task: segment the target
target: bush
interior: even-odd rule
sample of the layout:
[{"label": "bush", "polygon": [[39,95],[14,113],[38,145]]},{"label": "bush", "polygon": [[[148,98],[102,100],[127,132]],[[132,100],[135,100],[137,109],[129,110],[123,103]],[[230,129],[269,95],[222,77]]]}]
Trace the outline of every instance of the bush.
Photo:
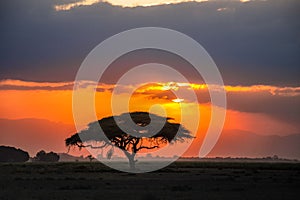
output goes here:
[{"label": "bush", "polygon": [[48,162],[58,162],[59,158],[59,155],[53,152],[47,153],[45,151],[41,150],[42,151],[39,151],[33,159],[33,161]]},{"label": "bush", "polygon": [[22,151],[24,150],[13,148],[15,147],[4,146],[0,146],[0,162],[25,162],[29,160],[29,156],[28,152]]}]

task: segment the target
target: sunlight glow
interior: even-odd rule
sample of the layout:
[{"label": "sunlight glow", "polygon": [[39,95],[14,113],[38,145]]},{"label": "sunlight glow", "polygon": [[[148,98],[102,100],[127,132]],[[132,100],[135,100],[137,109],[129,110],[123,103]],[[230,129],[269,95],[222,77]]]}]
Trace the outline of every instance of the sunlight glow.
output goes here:
[{"label": "sunlight glow", "polygon": [[81,6],[85,6],[92,5],[103,1],[100,0],[83,0],[73,3],[59,5],[55,5],[54,8],[57,11],[64,11],[69,10],[73,8]]},{"label": "sunlight glow", "polygon": [[[74,83],[72,82],[36,82],[17,80],[10,79],[0,80],[0,90],[47,90],[72,90]],[[300,96],[300,87],[285,87],[266,85],[236,86],[226,85],[225,88],[226,92],[266,92],[276,96]],[[188,83],[174,82],[168,82],[164,83],[156,82],[158,83],[153,83],[141,85],[139,89],[136,90],[137,93],[143,93],[155,91],[177,91],[181,89],[196,90],[207,90],[207,84]],[[116,86],[107,84],[100,83],[102,84],[98,84],[97,88],[99,92],[104,91],[110,91]],[[78,83],[82,86],[88,87],[95,84],[87,81],[82,81]],[[124,91],[125,93],[127,88],[133,87],[129,85],[123,85]]]},{"label": "sunlight glow", "polygon": [[189,2],[205,2],[209,0],[130,0],[126,1],[122,0],[83,0],[73,3],[57,5],[53,6],[56,11],[66,11],[81,6],[88,6],[101,2],[105,2],[110,4],[114,6],[118,6],[131,8],[140,6],[141,7],[157,6],[162,5],[176,4],[180,3]]},{"label": "sunlight glow", "polygon": [[[59,4],[54,6],[55,11],[67,11],[77,7],[84,6],[88,6],[96,4],[101,2],[108,3],[114,6],[119,6],[124,8],[145,7],[155,6],[166,5],[183,3],[190,2],[198,2],[217,1],[215,0],[126,0],[128,1],[120,0],[77,0],[79,1],[73,3]],[[244,3],[251,1],[252,0],[234,0]],[[223,11],[227,9],[221,8],[217,10],[219,11]]]},{"label": "sunlight glow", "polygon": [[184,101],[184,99],[176,98],[178,99],[173,99],[172,101],[176,103],[180,103]]},{"label": "sunlight glow", "polygon": [[[72,109],[72,94],[73,82],[36,82],[17,80],[2,80],[0,83],[0,118],[13,120],[27,118],[36,119],[40,119],[72,125],[74,123]],[[154,105],[161,105],[165,110],[166,116],[174,117],[174,122],[180,123],[182,118],[182,114],[186,115],[185,119],[191,119],[181,122],[188,129],[193,130],[197,124],[193,117],[196,111],[199,111],[201,118],[198,131],[194,133],[196,137],[194,144],[189,152],[194,155],[199,151],[198,147],[202,142],[210,122],[212,106],[209,101],[204,100],[200,102],[190,99],[187,90],[194,90],[200,98],[207,96],[207,84],[172,82],[162,83],[156,82],[149,84],[144,84],[136,90],[130,101],[129,108],[130,112],[137,111],[150,111],[155,114],[161,115],[161,109],[152,109]],[[284,121],[280,121],[267,113],[256,113],[246,112],[242,110],[227,110],[226,122],[223,130],[239,130],[250,131],[259,134],[274,134],[299,133],[299,128]],[[274,97],[284,96],[287,98],[296,96],[300,96],[300,87],[291,87],[264,85],[240,86],[230,86],[228,85],[224,87],[228,93],[242,94],[250,94],[256,97],[263,95],[264,98],[269,98],[271,104]],[[114,85],[99,84],[97,90],[95,97],[96,114],[99,119],[112,115],[111,104],[111,96]],[[134,87],[131,85],[122,85],[122,93],[117,93],[117,104],[122,104],[130,95],[125,88]],[[59,135],[62,133],[52,133],[56,137],[61,138],[62,143],[65,136],[73,132],[70,126],[70,130],[66,130],[64,135]],[[80,126],[85,129],[87,124],[91,122],[92,117],[84,117]],[[89,85],[94,84],[85,81],[78,83],[85,85],[85,89],[78,92],[84,92],[89,89]],[[86,112],[86,105],[83,103],[79,111]],[[172,89],[178,89],[178,96],[174,96]],[[64,145],[57,147],[57,151],[64,151]],[[64,90],[60,88],[66,85],[72,85]],[[119,114],[127,111],[120,107]],[[45,139],[49,140],[52,136],[44,135]],[[35,125],[43,128],[43,123]],[[32,142],[32,138],[28,137],[28,142]],[[231,99],[238,98],[234,94]],[[41,129],[41,134],[43,133],[43,129]]]}]

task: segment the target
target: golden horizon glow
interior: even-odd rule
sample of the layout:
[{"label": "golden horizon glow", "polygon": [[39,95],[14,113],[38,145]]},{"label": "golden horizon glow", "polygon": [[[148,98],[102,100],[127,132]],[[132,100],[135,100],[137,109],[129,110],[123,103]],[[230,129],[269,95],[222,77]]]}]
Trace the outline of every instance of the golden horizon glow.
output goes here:
[{"label": "golden horizon glow", "polygon": [[101,2],[101,0],[83,0],[73,3],[59,5],[55,5],[54,8],[57,11],[66,11],[76,7],[82,6],[86,6],[95,4]]},{"label": "golden horizon glow", "polygon": [[[194,90],[201,98],[203,94],[208,94],[208,86],[204,84],[173,82],[167,82],[165,83],[158,82],[142,84],[138,87],[131,85],[119,85],[116,87],[122,87],[122,92],[116,95],[116,101],[117,105],[123,105],[127,98],[130,97],[129,112],[140,111],[150,112],[155,114],[162,115],[161,108],[165,110],[166,116],[174,118],[175,122],[183,124],[188,130],[198,130],[192,132],[196,138],[193,143],[189,152],[197,154],[199,145],[202,143],[210,123],[212,105],[208,102],[200,103],[187,98],[185,94]],[[72,104],[73,82],[44,82],[44,83],[15,80],[2,80],[0,83],[0,118],[7,119],[22,119],[26,118],[37,119],[43,119],[54,122],[58,122],[74,126]],[[277,134],[296,133],[300,130],[292,124],[273,118],[269,115],[258,113],[245,112],[227,109],[226,121],[224,126],[224,130],[238,130],[247,131],[258,134],[264,133],[269,134]],[[96,115],[98,119],[112,115],[111,104],[112,89],[115,85],[103,84],[96,85],[94,82],[84,81],[77,83],[84,87],[81,92],[87,92],[92,90],[91,86],[97,86],[97,90],[95,98],[95,105]],[[262,85],[254,86],[225,86],[227,93],[244,93],[251,92],[255,95],[268,92],[270,98],[274,95],[288,96],[299,95],[300,87],[281,87]],[[79,129],[86,128],[87,124],[95,120],[92,116],[83,116],[79,125]],[[86,113],[86,105],[82,104],[79,108],[79,112]],[[121,107],[114,115],[129,111]],[[199,123],[194,117],[196,113],[200,113],[200,119]],[[133,88],[137,88],[132,96],[129,92]],[[61,89],[61,87],[69,84],[70,87]],[[87,95],[82,95],[88,98],[91,93],[87,93]],[[174,96],[177,91],[180,96]],[[58,138],[63,136],[57,133]],[[158,107],[152,106],[154,105],[161,105]],[[182,113],[185,116],[183,121]],[[42,135],[43,130],[40,130]]]},{"label": "golden horizon glow", "polygon": [[[72,96],[72,89],[61,90],[54,88],[69,84],[73,85],[72,82],[57,83],[45,82],[47,83],[30,82],[15,80],[5,80],[0,82],[0,118],[7,119],[23,119],[27,118],[36,119],[45,119],[52,122],[59,122],[65,124],[73,125]],[[175,122],[183,124],[188,130],[194,130],[193,127],[198,126],[197,131],[192,133],[196,137],[191,147],[189,154],[198,155],[199,150],[199,146],[202,142],[209,126],[212,106],[209,102],[200,104],[196,101],[192,101],[185,99],[184,95],[176,97],[172,91],[182,91],[193,90],[200,93],[200,98],[203,92],[208,93],[206,84],[168,82],[166,83],[159,83],[145,84],[138,88],[130,98],[129,111],[143,111],[161,115],[161,111],[159,107],[152,107],[158,103],[166,112],[166,116],[174,118]],[[296,133],[300,130],[287,122],[275,119],[268,115],[260,113],[243,112],[234,110],[227,109],[226,121],[224,126],[224,130],[237,130],[248,131],[257,134],[277,134]],[[285,87],[265,86],[261,85],[259,86],[225,86],[226,91],[236,93],[252,92],[255,94],[261,92],[267,92],[272,95],[286,95],[288,96],[299,95],[300,87]],[[111,105],[112,85],[99,84],[98,87],[95,98],[95,106],[96,114],[98,119],[112,115]],[[116,103],[122,105],[130,94],[126,92],[126,88],[133,88],[129,85],[123,85],[124,89],[122,93],[116,94]],[[59,135],[62,133],[53,133],[52,137],[61,138],[61,150],[64,146],[63,141],[66,136],[72,134],[69,132],[64,135]],[[82,129],[89,123],[95,120],[91,117],[84,117],[80,125]],[[84,81],[81,84],[88,87],[79,92],[86,92],[91,89],[88,82]],[[195,112],[200,112],[200,119],[199,124],[194,118]],[[86,105],[83,104],[80,108],[79,112],[86,112]],[[120,114],[124,112],[129,112],[124,108],[120,108],[116,114]],[[182,121],[182,112],[185,116],[186,121]],[[25,86],[25,88],[17,89],[21,86]],[[54,89],[46,89],[43,87],[49,87]],[[45,139],[51,136],[44,135]],[[37,124],[37,128],[42,126]],[[41,129],[41,134],[45,131]],[[6,86],[10,86],[9,90]]]},{"label": "golden horizon glow", "polygon": [[141,7],[146,7],[164,5],[175,4],[187,2],[204,2],[209,0],[130,0],[126,1],[120,0],[82,0],[72,3],[57,5],[53,6],[56,11],[66,11],[81,6],[88,6],[93,5],[97,3],[103,2],[108,3],[114,6],[120,6],[124,8],[128,8]]},{"label": "golden horizon glow", "polygon": [[[224,88],[226,92],[266,92],[272,94],[270,95],[287,96],[299,96],[300,94],[300,87],[283,87],[267,85],[256,85],[246,86],[236,85],[238,86],[225,85]],[[186,88],[190,90],[207,90],[208,88],[207,84],[185,83],[176,82],[172,82],[162,83],[159,82],[154,85],[148,85],[148,87],[142,87],[144,88],[138,90],[138,92],[144,92],[153,90],[159,90],[164,91],[173,90],[177,91],[180,88]],[[211,85],[212,89],[221,87],[217,86]]]},{"label": "golden horizon glow", "polygon": [[[73,82],[35,82],[15,80],[2,80],[0,83],[0,118],[11,119],[33,118],[40,119],[45,119],[56,122],[62,122],[68,124],[73,124],[72,107],[72,87],[63,90],[54,88],[66,85],[73,85]],[[179,106],[191,106],[191,111],[199,104],[195,101],[192,101],[183,95],[175,97],[172,91],[192,90],[200,92],[200,96],[208,92],[206,84],[168,82],[166,83],[158,83],[146,84],[143,85],[135,91],[130,109],[132,111],[149,111],[150,106],[154,104],[161,104],[167,109],[171,116],[174,116],[179,119],[177,111]],[[263,85],[254,85],[252,86],[225,86],[225,90],[229,93],[245,93],[250,92],[256,94],[267,92],[271,96],[275,95],[291,97],[300,95],[300,87],[283,87]],[[97,116],[100,118],[109,116],[111,113],[110,105],[110,100],[112,93],[113,85],[103,84],[99,84],[97,89],[101,89],[96,94],[96,105]],[[269,121],[271,127],[277,127],[272,131],[280,130],[279,126],[286,127],[292,133],[294,129],[284,123],[269,119],[269,116],[261,116],[266,120],[259,121]],[[117,94],[118,101],[120,101],[129,95],[126,89],[133,86],[123,85],[124,89],[122,94]],[[230,125],[226,127],[228,129],[235,128],[242,129],[241,123],[250,130],[249,126],[242,122],[243,120],[239,120],[239,123]],[[249,114],[237,111],[232,111],[232,116],[236,116],[240,115],[245,116]],[[210,117],[201,113],[202,120]],[[260,117],[254,117],[249,121],[257,121]],[[200,105],[209,108],[211,105],[208,103]],[[85,125],[92,119],[84,119]],[[230,117],[235,119],[243,119],[243,117]],[[85,84],[90,85],[85,81],[79,84]],[[254,132],[261,126],[256,126]],[[122,109],[118,112],[127,112]],[[43,88],[47,86],[52,89]],[[84,104],[82,110],[84,113]],[[264,129],[262,125],[260,130]],[[210,109],[206,109],[206,113]],[[23,88],[19,89],[20,85]],[[10,86],[8,89],[6,86]]]},{"label": "golden horizon glow", "polygon": [[[128,1],[120,0],[79,0],[76,2],[63,4],[55,5],[54,8],[57,11],[67,11],[77,7],[84,6],[90,6],[101,2],[108,3],[114,6],[119,6],[125,8],[143,7],[147,7],[165,5],[175,4],[191,2],[198,2],[196,3],[211,1],[215,1],[213,0],[126,0]],[[235,0],[244,3],[252,0]]]},{"label": "golden horizon glow", "polygon": [[[34,87],[34,90],[54,90],[58,88],[57,90],[61,90],[60,87],[70,86],[63,90],[68,90],[72,91],[73,89],[74,82],[71,81],[67,82],[42,82],[26,81],[14,79],[5,79],[0,81],[0,90],[19,90],[18,87],[22,87],[22,90],[32,90]],[[300,96],[300,86],[290,87],[283,86],[283,87],[278,86],[266,85],[254,85],[246,86],[238,85],[234,86],[230,85],[225,85],[224,88],[226,92],[266,92],[272,95],[285,96]],[[139,89],[135,92],[142,93],[152,91],[170,91],[172,90],[177,91],[183,88],[190,90],[208,90],[208,84],[187,83],[177,82],[157,82],[155,83],[150,83],[142,84],[138,85]],[[97,85],[97,89],[104,90],[111,90],[117,85],[113,85],[100,83]],[[95,84],[94,82],[86,81],[82,81],[77,84],[88,87]],[[120,85],[126,92],[126,89],[133,87],[132,85]],[[217,86],[211,85],[212,88],[220,88]]]}]

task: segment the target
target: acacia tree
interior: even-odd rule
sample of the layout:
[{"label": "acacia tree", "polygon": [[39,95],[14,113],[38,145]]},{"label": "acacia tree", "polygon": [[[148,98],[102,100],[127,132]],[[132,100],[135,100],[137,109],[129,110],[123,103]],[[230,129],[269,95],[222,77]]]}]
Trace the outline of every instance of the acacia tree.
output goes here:
[{"label": "acacia tree", "polygon": [[[171,118],[167,118],[145,112],[131,112],[133,113],[125,113],[119,116],[111,116],[88,124],[88,128],[77,133],[66,139],[65,142],[67,147],[76,146],[80,149],[85,147],[96,148],[117,147],[122,150],[128,159],[130,168],[135,170],[135,157],[136,153],[144,149],[156,149],[167,143],[182,142],[193,137],[189,131],[180,124],[170,122]],[[129,115],[136,126],[133,126],[126,120],[125,116]],[[155,131],[156,127],[163,127],[156,133]],[[99,133],[99,125],[103,131]],[[124,127],[121,130],[120,126]]]}]

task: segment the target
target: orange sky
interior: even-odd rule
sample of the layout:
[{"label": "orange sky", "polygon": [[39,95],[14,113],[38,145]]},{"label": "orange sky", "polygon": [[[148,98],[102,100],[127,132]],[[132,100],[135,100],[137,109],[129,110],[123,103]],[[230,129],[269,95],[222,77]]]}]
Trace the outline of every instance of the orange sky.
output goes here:
[{"label": "orange sky", "polygon": [[[24,86],[28,89],[15,88],[0,90],[0,118],[9,119],[20,119],[24,118],[45,119],[56,122],[61,122],[67,124],[73,124],[72,105],[72,90],[68,89],[56,89],[69,83],[45,83],[25,82],[13,80],[9,80],[0,82],[0,86],[7,85],[17,87]],[[198,155],[198,149],[206,132],[207,127],[210,119],[210,108],[211,106],[209,102],[200,104],[182,98],[183,102],[179,103],[172,101],[176,98],[171,90],[177,90],[181,87],[188,87],[184,89],[205,90],[207,89],[205,85],[190,84],[158,83],[139,87],[135,92],[130,101],[130,111],[148,111],[151,106],[155,104],[160,104],[165,108],[167,115],[175,118],[175,121],[180,121],[180,105],[184,108],[185,115],[190,116],[190,120],[181,123],[188,129],[193,130],[197,124],[195,124],[193,116],[198,108],[200,112],[200,123],[199,129],[193,134],[197,135],[192,147],[191,154]],[[248,131],[260,134],[266,134],[271,133],[280,134],[297,132],[298,129],[289,124],[262,113],[249,113],[230,110],[227,110],[227,114],[224,129],[229,130],[235,129]],[[111,115],[110,102],[111,93],[109,85],[100,85],[101,90],[96,93],[96,111],[99,118]],[[226,86],[227,92],[248,92],[246,91],[256,92],[267,91],[276,95],[284,94],[285,95],[298,95],[298,88],[288,88],[288,94],[284,88],[279,88],[268,86],[258,86],[244,87],[240,86],[234,87],[230,86]],[[121,86],[124,87],[124,92],[116,95],[117,103],[121,103],[129,95],[126,92],[126,86]],[[82,127],[90,122],[93,118],[86,117],[82,122]],[[46,89],[39,89],[39,87],[52,87],[52,90]],[[159,113],[159,107],[150,111]],[[81,106],[84,112],[85,105]],[[127,112],[120,109],[119,112]],[[61,149],[57,150],[54,151],[62,151]],[[43,129],[40,133],[43,134]],[[70,133],[65,134],[70,136]]]}]

